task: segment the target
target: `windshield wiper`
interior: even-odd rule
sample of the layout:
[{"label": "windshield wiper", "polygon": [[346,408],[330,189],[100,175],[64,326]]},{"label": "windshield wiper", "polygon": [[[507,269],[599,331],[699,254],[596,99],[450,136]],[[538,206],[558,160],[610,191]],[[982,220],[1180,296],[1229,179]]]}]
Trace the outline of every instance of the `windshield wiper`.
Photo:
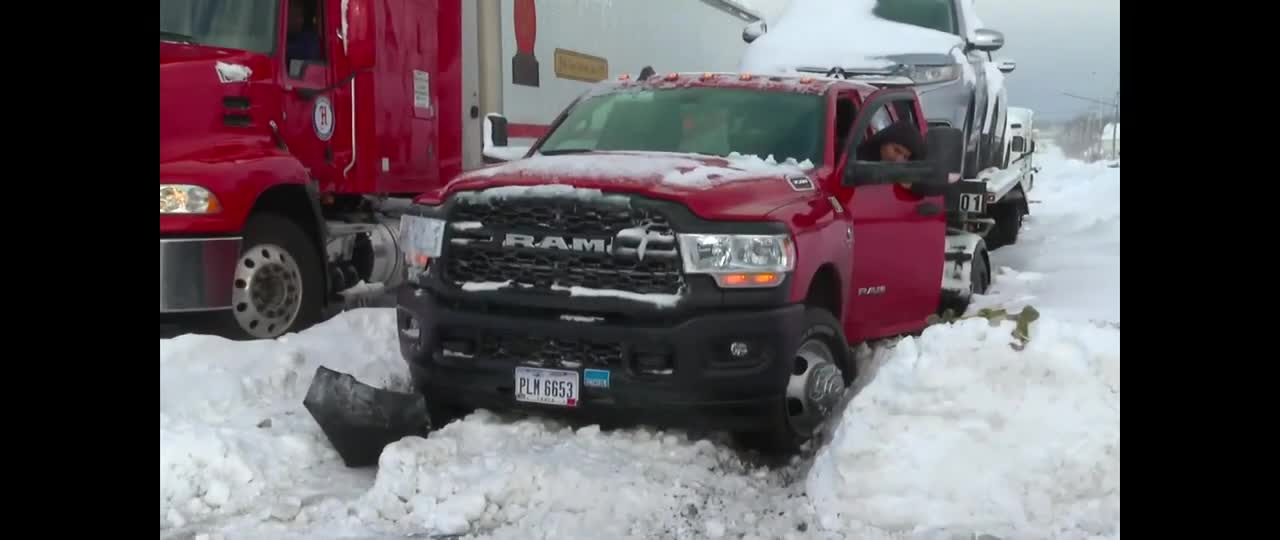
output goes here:
[{"label": "windshield wiper", "polygon": [[592,152],[595,150],[583,148],[563,148],[565,149],[540,150],[539,153],[543,155],[556,155],[580,153],[587,153]]},{"label": "windshield wiper", "polygon": [[193,37],[185,34],[160,30],[160,39],[170,41],[172,41],[190,44],[195,44],[195,41]]}]

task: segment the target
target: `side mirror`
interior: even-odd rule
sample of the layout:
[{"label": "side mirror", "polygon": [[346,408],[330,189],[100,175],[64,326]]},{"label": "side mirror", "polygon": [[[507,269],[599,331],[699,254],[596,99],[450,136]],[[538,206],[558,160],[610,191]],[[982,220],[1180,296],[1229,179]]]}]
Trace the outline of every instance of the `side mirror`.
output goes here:
[{"label": "side mirror", "polygon": [[995,51],[1003,47],[1005,39],[1002,33],[998,31],[990,29],[982,28],[974,31],[970,44],[971,48],[986,52],[990,52]]},{"label": "side mirror", "polygon": [[1015,136],[1012,140],[1010,150],[1013,152],[1023,153],[1026,152],[1026,139],[1022,136]]},{"label": "side mirror", "polygon": [[520,159],[528,151],[527,147],[509,147],[508,121],[504,116],[498,113],[488,113],[483,122],[482,160],[486,163],[498,163]]},{"label": "side mirror", "polygon": [[1016,68],[1016,62],[1010,60],[1006,60],[998,63],[998,70],[1006,74],[1013,72]]},{"label": "side mirror", "polygon": [[964,154],[964,134],[961,129],[952,127],[930,127],[927,133],[926,140],[929,161],[933,163],[938,169],[937,173],[943,183],[949,183],[952,176],[960,176]]},{"label": "side mirror", "polygon": [[346,52],[353,71],[369,69],[374,66],[376,57],[373,0],[348,0],[347,7]]},{"label": "side mirror", "polygon": [[742,32],[742,37],[743,41],[749,44],[753,42],[768,31],[766,23],[762,20],[758,20],[747,25]]},{"label": "side mirror", "polygon": [[919,161],[897,162],[862,161],[851,160],[847,163],[842,182],[844,186],[851,186],[896,183],[910,183],[923,186],[947,186],[950,182],[950,176],[960,174],[963,153],[963,132],[957,128],[945,127],[935,127],[929,129],[926,140],[928,159]]},{"label": "side mirror", "polygon": [[1028,152],[1029,153],[1034,153],[1036,149],[1036,141],[1032,140],[1030,144],[1030,148]]}]

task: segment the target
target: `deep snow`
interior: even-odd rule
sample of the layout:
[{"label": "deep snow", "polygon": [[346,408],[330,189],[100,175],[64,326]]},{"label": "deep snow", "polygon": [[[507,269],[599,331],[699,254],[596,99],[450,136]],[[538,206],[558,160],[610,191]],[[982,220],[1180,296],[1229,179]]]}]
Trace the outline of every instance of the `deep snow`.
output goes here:
[{"label": "deep snow", "polygon": [[642,429],[603,432],[591,427],[576,430],[548,420],[502,418],[482,411],[423,438],[404,439],[384,450],[379,470],[346,470],[300,403],[317,364],[348,372],[371,384],[407,388],[391,309],[354,310],[302,333],[271,342],[237,343],[200,335],[161,340],[161,538],[383,538],[467,532],[486,538],[957,538],[974,531],[1009,538],[1119,538],[1119,169],[1068,161],[1045,144],[1033,205],[1019,244],[992,253],[993,266],[1004,269],[978,305],[1035,306],[1042,314],[1024,351],[1009,347],[1011,323],[993,327],[980,318],[931,328],[918,337],[862,349],[865,367],[855,395],[817,456],[775,470],[748,463],[716,434],[706,439]]}]

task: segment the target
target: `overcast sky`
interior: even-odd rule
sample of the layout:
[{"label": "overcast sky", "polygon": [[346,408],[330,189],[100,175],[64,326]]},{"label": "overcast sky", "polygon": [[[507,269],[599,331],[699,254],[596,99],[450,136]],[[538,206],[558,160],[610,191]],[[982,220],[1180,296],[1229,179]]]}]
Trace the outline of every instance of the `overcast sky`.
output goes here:
[{"label": "overcast sky", "polygon": [[[1011,59],[1017,61],[1017,68],[1007,79],[1010,105],[1032,107],[1042,118],[1067,119],[1093,108],[1100,110],[1111,108],[1064,96],[1064,92],[1111,102],[1119,87],[1120,57],[1120,0],[974,0],[985,26],[1005,33],[1006,45],[994,54],[997,59]],[[770,21],[776,20],[789,0],[747,0],[742,3],[756,6]]]}]

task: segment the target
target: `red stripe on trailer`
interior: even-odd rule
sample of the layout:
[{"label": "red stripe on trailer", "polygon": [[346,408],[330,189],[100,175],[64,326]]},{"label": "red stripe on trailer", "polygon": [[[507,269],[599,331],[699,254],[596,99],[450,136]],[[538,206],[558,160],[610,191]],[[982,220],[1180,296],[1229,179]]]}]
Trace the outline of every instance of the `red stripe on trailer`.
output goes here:
[{"label": "red stripe on trailer", "polygon": [[530,138],[534,139],[539,138],[549,130],[550,126],[542,124],[527,124],[509,123],[507,129],[508,137],[513,138]]}]

